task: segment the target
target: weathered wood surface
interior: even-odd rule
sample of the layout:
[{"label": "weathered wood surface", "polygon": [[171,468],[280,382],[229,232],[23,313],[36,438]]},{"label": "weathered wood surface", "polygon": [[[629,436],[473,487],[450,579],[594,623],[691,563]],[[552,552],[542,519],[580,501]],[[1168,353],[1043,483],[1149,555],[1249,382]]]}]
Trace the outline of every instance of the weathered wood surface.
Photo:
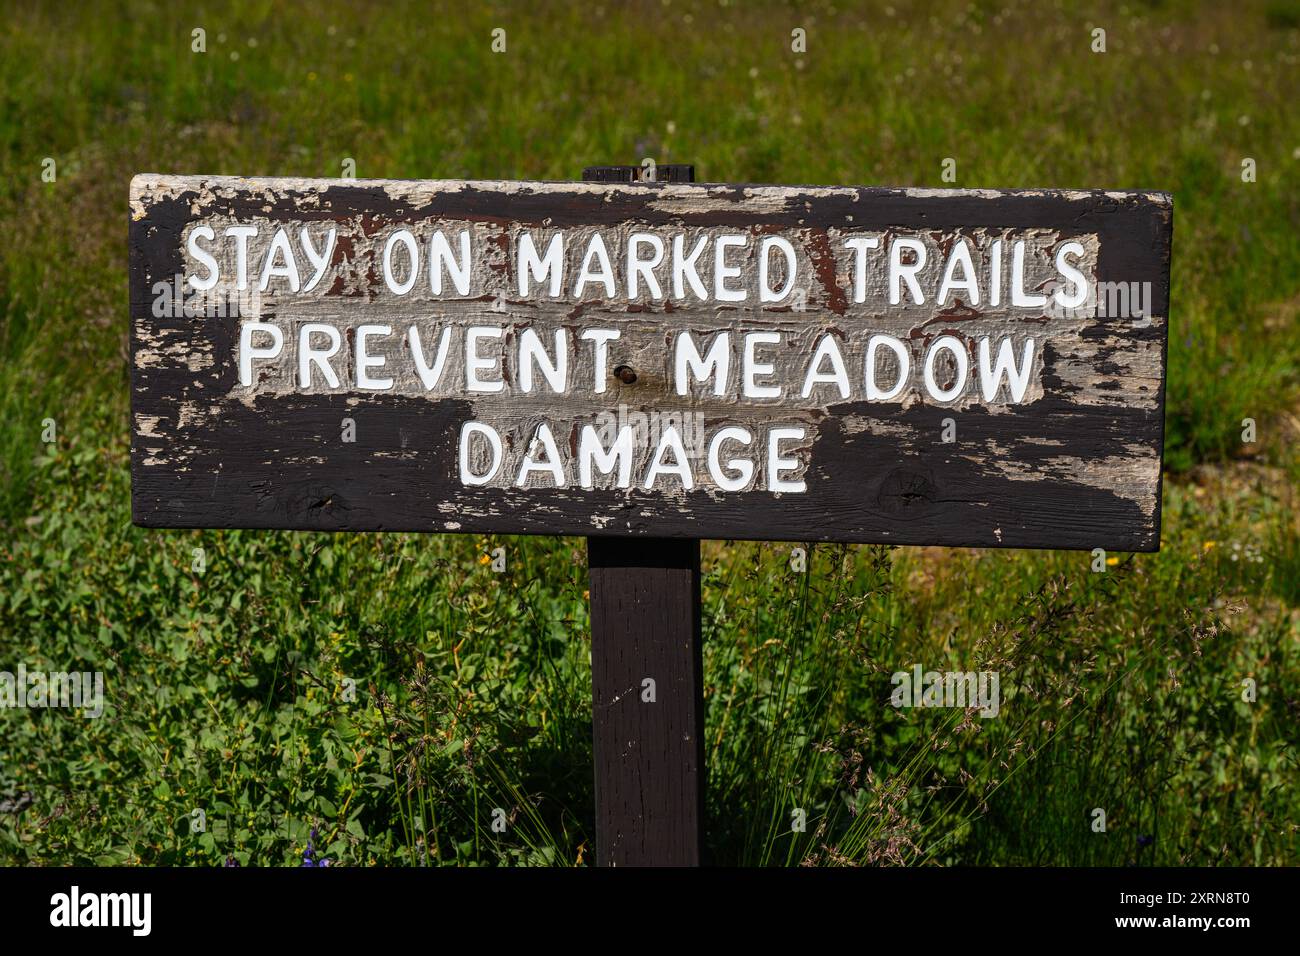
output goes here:
[{"label": "weathered wood surface", "polygon": [[[147,526],[402,530],[861,541],[907,544],[1153,550],[1158,547],[1171,204],[1161,193],[1017,192],[713,185],[287,180],[142,175],[131,182],[133,520]],[[227,226],[257,226],[246,248],[253,287],[277,228],[287,229],[302,277],[296,293],[279,274],[234,317],[187,316],[157,308],[159,284],[204,272],[186,248],[194,228],[213,229],[224,291],[236,264]],[[576,457],[580,425],[634,421],[640,413],[697,433],[691,490],[669,477],[647,491],[640,482],[657,450],[651,440],[636,444],[630,489],[611,474],[580,488]],[[1026,241],[1023,289],[1050,294],[1047,308],[1011,307],[1009,255],[1000,255],[1001,305],[975,304],[965,288],[935,304],[947,253],[962,243],[983,273],[998,239]],[[698,274],[711,295],[674,295],[669,257],[654,271],[663,295],[626,295],[625,246],[633,231],[706,243]],[[1150,283],[1146,312],[1135,317],[1053,308],[1052,254],[1070,241],[1083,251],[1074,261],[1091,284]],[[674,388],[674,341],[685,330],[704,351],[721,331],[731,333],[731,384],[720,394],[699,382],[683,397]],[[710,435],[737,424],[753,431],[754,479],[744,491],[723,490],[704,465]],[[866,343],[877,332],[905,342],[913,357],[905,388],[893,401],[869,400],[864,391]],[[1029,337],[1036,342],[1026,388],[1018,401],[1005,382],[990,399],[980,393],[977,342],[1008,340],[1016,357]],[[459,471],[460,431],[469,420],[491,423],[502,434],[507,462],[487,485],[465,487]],[[565,236],[564,284],[553,297],[544,281],[519,294],[516,246],[526,231],[542,253],[555,233]],[[914,237],[931,251],[917,278],[927,301],[917,306],[903,282],[901,301],[891,306],[882,262],[891,237]],[[937,401],[922,376],[926,354],[942,336],[954,336],[968,354],[967,388],[951,400]],[[758,302],[758,242],[765,236],[786,237],[797,253],[794,286],[779,302]],[[296,353],[303,324],[334,324],[342,333],[334,388],[316,367],[304,388]],[[384,241],[399,227],[412,232],[424,261],[409,295],[396,296],[381,277]],[[465,295],[442,268],[440,294],[429,283],[429,238],[440,230],[455,254],[462,229],[473,238],[473,266]],[[570,373],[563,394],[551,391],[539,365],[520,362],[519,344],[530,328],[553,359],[557,330],[564,330]],[[243,320],[277,326],[285,343],[278,359],[250,363],[251,381],[241,385],[238,354]],[[760,347],[773,372],[755,381],[783,388],[779,398],[741,395],[744,335],[778,332],[780,344]],[[801,394],[815,350],[827,334],[836,339],[853,386],[847,399],[830,383]],[[782,476],[805,491],[772,491],[763,434],[776,426],[802,426],[807,438],[779,447],[797,463]],[[713,252],[722,234],[748,237],[730,260],[747,301],[720,302],[714,296]],[[617,294],[597,282],[571,293],[592,233],[608,238]],[[565,488],[543,471],[531,471],[519,487],[519,460],[537,451],[538,425],[549,423],[563,460]],[[475,355],[500,362],[481,376],[504,383],[500,392],[467,391],[466,329],[499,328],[498,339],[477,339]],[[366,324],[392,328],[366,339],[371,375],[391,377],[389,389],[358,388],[356,330]],[[332,227],[338,236],[320,282],[299,246],[303,227],[318,241]],[[427,383],[412,353],[414,326],[430,366],[445,333],[449,343],[437,382]],[[847,238],[880,237],[861,291]],[[594,346],[580,335],[593,328],[619,330],[600,376]],[[957,380],[953,354],[944,352],[933,370],[938,391]],[[874,367],[887,386],[898,370],[885,349]],[[467,460],[481,468],[489,451],[470,442]],[[778,254],[768,284],[779,289],[785,279]],[[534,389],[522,393],[522,364],[530,364]],[[955,441],[942,441],[946,419],[955,425]],[[343,441],[344,419],[352,422],[355,441]]]},{"label": "weathered wood surface", "polygon": [[[700,543],[697,539],[642,537],[634,538],[587,538],[590,589],[593,741],[595,775],[596,861],[600,866],[699,865],[702,857],[705,769],[703,739],[705,710],[702,663]],[[634,182],[638,167],[601,166],[584,169],[583,180],[591,182]],[[656,169],[659,181],[694,182],[694,167],[677,165]]]},{"label": "weathered wood surface", "polygon": [[603,866],[655,865],[695,866],[701,863],[704,780],[703,718],[704,714],[698,540],[589,538],[596,829],[596,864]]}]

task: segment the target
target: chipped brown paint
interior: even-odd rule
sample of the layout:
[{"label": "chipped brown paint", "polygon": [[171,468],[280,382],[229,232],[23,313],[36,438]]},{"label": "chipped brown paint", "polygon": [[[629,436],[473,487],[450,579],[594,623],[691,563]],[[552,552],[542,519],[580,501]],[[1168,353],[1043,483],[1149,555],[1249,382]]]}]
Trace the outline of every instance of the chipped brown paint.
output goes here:
[{"label": "chipped brown paint", "polygon": [[[920,190],[716,185],[247,179],[143,175],[130,184],[134,520],[149,526],[455,531],[865,541],[919,544],[1155,550],[1158,546],[1171,205],[1164,194],[1073,191]],[[490,422],[515,466],[548,422],[572,473],[582,425],[637,415],[673,415],[710,435],[725,426],[804,428],[806,437],[781,447],[799,463],[785,477],[807,484],[802,493],[722,490],[703,467],[694,486],[618,487],[557,487],[537,473],[518,485],[509,469],[482,487],[460,483],[458,436],[465,421]],[[982,265],[995,240],[1031,237],[1042,254],[1026,261],[1025,291],[1051,291],[1051,251],[1070,240],[1086,250],[1077,262],[1091,283],[1151,282],[1150,314],[1135,319],[972,304],[959,293],[944,304],[889,303],[883,266],[868,274],[866,302],[856,302],[846,238],[865,234],[890,237],[924,237],[939,250],[917,277],[932,294],[947,253],[962,238]],[[772,303],[569,294],[587,236],[602,232],[615,262],[634,229],[712,240],[723,234],[787,237],[797,252],[794,295]],[[338,230],[326,275],[310,292],[291,293],[278,279],[233,317],[155,316],[155,284],[195,271],[185,241],[199,224],[219,234],[234,224],[259,227],[248,261],[260,264],[273,230]],[[675,394],[672,342],[684,330],[704,349],[717,333],[777,332],[782,346],[765,354],[785,392],[779,400],[747,398],[736,389]],[[936,402],[921,383],[916,365],[945,334],[966,342],[973,375],[979,338],[1037,341],[1024,398],[986,400],[972,385],[953,401]],[[422,251],[432,230],[471,230],[474,252],[469,295],[433,295],[425,282],[398,298],[381,279],[383,242],[397,227],[410,230]],[[892,334],[914,350],[913,378],[896,402],[878,402],[823,386],[801,396],[809,358],[824,335],[835,335],[852,379],[863,375],[867,336]],[[529,328],[550,348],[557,328],[567,330],[571,388],[523,395],[518,388],[519,340]],[[566,235],[566,285],[560,296],[519,295],[513,251],[526,231],[542,251],[555,233]],[[306,322],[333,323],[342,334],[338,388],[296,382],[298,329]],[[500,393],[466,393],[464,331],[473,325],[501,327]],[[286,345],[280,360],[259,365],[249,386],[239,384],[237,358],[242,320],[280,328]],[[388,324],[396,334],[370,343],[394,387],[380,392],[355,388],[356,328]],[[414,365],[407,331],[413,326],[430,356],[447,328],[454,341],[437,385],[427,388]],[[583,329],[618,329],[598,391],[593,351],[578,346]],[[736,286],[756,289],[757,257],[745,256]],[[631,473],[643,475],[657,449],[637,445]],[[935,377],[940,386],[955,380],[952,362],[940,362]],[[355,422],[355,443],[339,438],[344,418]],[[233,269],[231,249],[217,253],[224,277]],[[941,441],[947,418],[956,425],[956,442]],[[613,375],[623,365],[635,372],[630,384]],[[468,455],[483,466],[485,448]]]}]

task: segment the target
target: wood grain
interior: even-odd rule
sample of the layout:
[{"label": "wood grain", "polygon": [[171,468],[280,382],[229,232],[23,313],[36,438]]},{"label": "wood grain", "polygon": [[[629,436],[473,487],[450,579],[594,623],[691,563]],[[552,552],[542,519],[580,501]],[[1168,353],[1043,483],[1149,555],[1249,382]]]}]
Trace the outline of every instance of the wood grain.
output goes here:
[{"label": "wood grain", "polygon": [[[699,542],[686,540],[589,538],[597,864],[603,866],[651,865],[694,866],[701,863],[704,773]],[[647,700],[646,679],[653,680],[654,700]]]},{"label": "wood grain", "polygon": [[[593,739],[597,866],[697,866],[702,862],[705,770],[703,741],[705,712],[702,660],[700,542],[691,538],[587,538],[590,589]],[[603,166],[584,169],[584,181],[632,181],[638,168]],[[694,168],[683,165],[658,168],[662,181],[693,182]],[[646,679],[654,681],[654,700],[647,700]]]},{"label": "wood grain", "polygon": [[[147,526],[439,531],[874,542],[903,544],[1151,550],[1158,549],[1172,207],[1164,194],[1067,191],[1015,192],[719,185],[261,180],[143,175],[132,181],[130,231],[134,521]],[[190,272],[185,237],[199,224],[337,228],[339,240],[326,280],[310,293],[293,295],[274,286],[255,303],[256,319],[282,327],[289,342],[305,321],[335,322],[347,333],[346,362],[355,360],[354,328],[366,322],[418,327],[428,349],[441,328],[497,323],[505,329],[505,377],[516,374],[509,356],[525,328],[549,343],[555,329],[618,328],[605,391],[596,393],[589,357],[573,351],[573,389],[562,395],[477,395],[450,386],[464,377],[463,359],[450,359],[445,386],[424,389],[401,337],[375,344],[395,379],[390,392],[313,388],[294,387],[292,353],[241,388],[236,359],[239,319],[155,315],[156,284]],[[557,422],[556,440],[573,445],[579,424],[622,411],[699,416],[705,428],[800,423],[810,435],[799,454],[806,493],[720,492],[705,481],[692,490],[547,487],[537,481],[463,488],[457,473],[458,431],[467,419],[496,422],[516,453],[542,421]],[[901,404],[789,391],[777,402],[671,391],[671,336],[684,328],[706,339],[723,331],[774,330],[784,335],[775,377],[797,387],[804,358],[823,334],[840,335],[848,364],[860,363],[867,332],[889,332],[923,349],[940,335],[1036,337],[1039,346],[1027,400],[933,402],[913,387]],[[725,231],[794,237],[799,251],[800,308],[675,300],[518,296],[509,251],[519,231],[626,234],[633,228],[715,237]],[[964,238],[979,252],[997,236],[1034,235],[1086,244],[1088,277],[1100,283],[1150,282],[1150,314],[1140,319],[1101,315],[1035,315],[962,304],[885,307],[878,276],[866,304],[855,303],[842,238],[860,231],[929,236],[941,244]],[[471,296],[416,294],[396,302],[379,279],[380,239],[398,225],[423,238],[433,229],[468,229],[488,253],[476,260]],[[946,418],[956,422],[956,442],[941,441]],[[340,440],[344,418],[355,423],[355,442]],[[614,376],[616,367],[633,370],[631,383]],[[1030,285],[1044,281],[1030,264]]]}]

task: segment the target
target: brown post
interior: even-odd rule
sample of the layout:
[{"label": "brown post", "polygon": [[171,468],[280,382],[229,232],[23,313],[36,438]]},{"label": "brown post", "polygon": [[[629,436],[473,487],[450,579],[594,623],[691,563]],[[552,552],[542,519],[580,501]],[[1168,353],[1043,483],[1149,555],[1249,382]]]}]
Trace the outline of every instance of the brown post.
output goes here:
[{"label": "brown post", "polygon": [[[694,538],[622,538],[588,538],[592,652],[596,835],[596,863],[602,866],[698,866],[701,861],[704,778],[700,570],[700,542]],[[584,181],[640,182],[640,166],[604,166],[584,169]],[[673,165],[656,167],[657,181],[694,182],[694,167]]]}]

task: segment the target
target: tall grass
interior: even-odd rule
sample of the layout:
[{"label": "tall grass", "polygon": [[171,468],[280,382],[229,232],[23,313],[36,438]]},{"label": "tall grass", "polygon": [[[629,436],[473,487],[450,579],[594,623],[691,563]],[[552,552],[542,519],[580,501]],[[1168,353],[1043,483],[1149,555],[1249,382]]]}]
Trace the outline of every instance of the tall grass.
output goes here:
[{"label": "tall grass", "polygon": [[[958,186],[1162,188],[1174,192],[1176,213],[1169,362],[1164,547],[1160,555],[1115,556],[1102,574],[1081,554],[816,546],[796,572],[789,544],[705,544],[707,853],[714,862],[764,864],[1294,864],[1297,856],[1296,703],[1300,549],[1296,520],[1300,266],[1300,115],[1292,108],[1300,35],[1288,5],[1109,4],[1085,18],[1064,4],[680,4],[486,6],[273,4],[243,0],[212,9],[153,3],[31,4],[7,13],[0,40],[0,667],[106,670],[109,708],[100,721],[54,710],[0,713],[0,807],[0,854],[0,863],[298,863],[312,828],[324,856],[340,864],[582,864],[593,858],[589,659],[585,553],[579,540],[448,536],[146,531],[129,526],[125,187],[136,171],[334,176],[350,156],[362,177],[572,178],[595,162],[694,162],[702,180],[939,185],[943,159],[957,160]],[[1004,700],[998,717],[890,706],[891,673],[911,668],[999,671]],[[503,545],[508,569],[498,575],[481,558]],[[790,52],[792,28],[807,30],[808,53]],[[1241,443],[1242,419],[1258,422],[1259,443]],[[1107,53],[1090,51],[1094,27],[1107,29]],[[507,29],[507,53],[490,51],[496,27]],[[191,53],[192,30],[202,27],[208,52]],[[1242,182],[1245,157],[1257,161],[1257,181]]]}]

